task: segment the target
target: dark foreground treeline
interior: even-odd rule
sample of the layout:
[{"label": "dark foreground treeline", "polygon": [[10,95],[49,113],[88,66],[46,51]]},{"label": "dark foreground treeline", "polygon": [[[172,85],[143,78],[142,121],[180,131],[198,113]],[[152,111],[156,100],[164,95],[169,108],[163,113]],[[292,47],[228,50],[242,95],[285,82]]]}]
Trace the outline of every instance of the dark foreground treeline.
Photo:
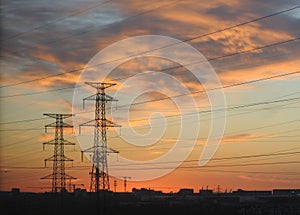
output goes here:
[{"label": "dark foreground treeline", "polygon": [[263,198],[257,201],[239,202],[239,198],[225,198],[191,199],[186,198],[152,199],[142,200],[131,195],[119,196],[115,194],[105,194],[82,196],[76,196],[71,193],[60,193],[54,194],[49,193],[47,194],[37,194],[1,195],[0,200],[1,214],[36,215],[50,215],[71,214],[75,215],[80,214],[127,215],[150,215],[163,214],[161,215],[175,214],[190,215],[188,214],[211,215],[250,215],[254,214],[273,215],[300,215],[300,197],[294,197]]}]

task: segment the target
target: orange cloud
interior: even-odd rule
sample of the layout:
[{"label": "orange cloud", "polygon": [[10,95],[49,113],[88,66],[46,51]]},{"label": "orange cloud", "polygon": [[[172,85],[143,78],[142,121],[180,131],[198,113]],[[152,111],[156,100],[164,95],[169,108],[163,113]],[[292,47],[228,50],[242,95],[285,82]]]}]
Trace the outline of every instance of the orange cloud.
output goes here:
[{"label": "orange cloud", "polygon": [[254,134],[250,133],[245,133],[243,134],[233,135],[225,136],[223,137],[222,142],[223,143],[241,142],[244,142],[250,139],[252,139],[256,137]]},{"label": "orange cloud", "polygon": [[[246,81],[254,80],[266,77],[278,75],[286,73],[293,72],[297,71],[298,69],[297,65],[299,65],[300,64],[300,60],[298,59],[293,59],[289,60],[280,62],[274,62],[265,64],[258,65],[251,68],[246,68],[231,70],[224,72],[220,73],[219,76],[221,80],[224,85],[228,85],[236,83],[238,83]],[[243,88],[251,88],[254,86],[252,85],[243,85],[232,88],[233,90]],[[275,79],[273,80],[286,80],[294,77],[297,76],[297,75],[293,76],[289,76]]]}]

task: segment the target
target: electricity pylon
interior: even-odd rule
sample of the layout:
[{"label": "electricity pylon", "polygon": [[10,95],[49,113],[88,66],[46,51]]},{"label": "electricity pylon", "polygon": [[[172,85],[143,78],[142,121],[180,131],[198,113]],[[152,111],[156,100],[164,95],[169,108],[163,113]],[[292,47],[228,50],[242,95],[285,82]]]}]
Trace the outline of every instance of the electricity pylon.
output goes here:
[{"label": "electricity pylon", "polygon": [[127,186],[127,179],[131,179],[131,177],[129,176],[123,176],[124,182],[124,192],[127,192],[126,188]]},{"label": "electricity pylon", "polygon": [[45,162],[45,167],[47,161],[53,161],[53,170],[52,174],[46,176],[41,178],[42,179],[52,179],[52,192],[61,192],[66,190],[66,179],[72,180],[73,179],[77,179],[65,173],[65,161],[73,161],[72,159],[68,158],[64,155],[64,146],[67,145],[75,145],[75,144],[64,139],[63,134],[63,129],[66,128],[73,128],[73,126],[63,122],[63,120],[72,116],[74,115],[70,114],[54,114],[50,113],[52,114],[43,114],[46,116],[56,119],[56,122],[54,123],[49,124],[45,126],[45,132],[47,132],[47,128],[55,128],[55,137],[53,140],[46,142],[43,143],[43,150],[46,144],[54,145],[54,153],[51,157],[44,160]]},{"label": "electricity pylon", "polygon": [[106,130],[110,127],[121,127],[106,118],[106,103],[109,101],[118,101],[105,93],[105,89],[115,85],[117,85],[112,83],[96,82],[86,82],[84,83],[96,89],[96,92],[97,93],[83,99],[83,108],[85,105],[85,101],[91,100],[95,102],[95,117],[94,119],[79,125],[79,131],[82,126],[94,126],[94,141],[93,146],[87,149],[82,151],[82,155],[85,152],[92,152],[92,161],[93,165],[90,174],[91,177],[90,182],[90,192],[97,192],[100,190],[110,190],[110,186],[108,170],[108,166],[107,155],[110,153],[118,153],[118,151],[112,149],[107,146],[107,141]]}]

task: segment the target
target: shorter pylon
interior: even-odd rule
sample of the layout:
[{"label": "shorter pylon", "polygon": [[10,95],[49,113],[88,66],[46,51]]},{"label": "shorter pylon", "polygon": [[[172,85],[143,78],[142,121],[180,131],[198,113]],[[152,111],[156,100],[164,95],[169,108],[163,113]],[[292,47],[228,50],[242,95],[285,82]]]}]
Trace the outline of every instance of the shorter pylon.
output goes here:
[{"label": "shorter pylon", "polygon": [[54,145],[54,155],[44,160],[45,162],[45,167],[47,161],[53,161],[53,170],[52,174],[43,177],[40,179],[52,179],[52,192],[59,192],[66,191],[66,179],[70,180],[77,179],[65,173],[65,161],[73,161],[72,159],[68,158],[64,155],[64,146],[67,145],[75,145],[75,143],[70,142],[64,139],[63,134],[63,129],[66,128],[73,128],[73,126],[63,122],[63,120],[72,116],[74,115],[72,114],[43,114],[46,116],[56,119],[56,122],[54,123],[49,124],[45,126],[45,132],[47,132],[47,128],[55,128],[55,137],[53,140],[46,142],[43,143],[43,151],[44,149],[46,144]]}]

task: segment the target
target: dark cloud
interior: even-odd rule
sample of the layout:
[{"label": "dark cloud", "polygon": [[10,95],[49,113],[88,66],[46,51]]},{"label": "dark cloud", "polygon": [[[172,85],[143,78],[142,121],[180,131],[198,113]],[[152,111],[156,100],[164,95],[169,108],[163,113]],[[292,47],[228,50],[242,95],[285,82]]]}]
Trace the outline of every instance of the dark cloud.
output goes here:
[{"label": "dark cloud", "polygon": [[219,19],[226,20],[231,20],[238,19],[240,17],[241,13],[241,11],[240,11],[235,8],[231,7],[227,5],[220,5],[218,6],[217,6],[207,10],[205,13],[209,15],[212,15]]},{"label": "dark cloud", "polygon": [[[31,1],[5,1],[2,6],[3,10],[3,23],[2,27],[3,51],[5,67],[12,71],[26,74],[42,69],[49,74],[54,74],[80,68],[86,64],[98,51],[115,42],[133,36],[152,34],[168,36],[183,40],[220,29],[245,21],[262,16],[294,6],[295,1],[287,1],[283,2],[278,0],[270,2],[252,1],[227,1],[215,0],[204,5],[200,2],[190,1],[180,1],[173,5],[171,1],[154,1],[146,4],[139,1],[113,1],[102,5],[96,1],[85,1],[79,0],[75,1]],[[212,35],[188,42],[208,58],[212,58],[287,39],[300,34],[299,30],[295,26],[299,25],[299,20],[287,13],[245,26]],[[275,59],[279,61],[289,60],[293,57],[289,46],[282,46],[266,50],[257,53],[231,57],[221,60],[211,62],[218,72],[234,68],[250,68],[260,63],[271,64],[274,59],[268,59],[280,50],[282,56]],[[299,49],[294,47],[293,52],[298,54]],[[189,81],[193,80],[182,76],[183,80]]]}]

